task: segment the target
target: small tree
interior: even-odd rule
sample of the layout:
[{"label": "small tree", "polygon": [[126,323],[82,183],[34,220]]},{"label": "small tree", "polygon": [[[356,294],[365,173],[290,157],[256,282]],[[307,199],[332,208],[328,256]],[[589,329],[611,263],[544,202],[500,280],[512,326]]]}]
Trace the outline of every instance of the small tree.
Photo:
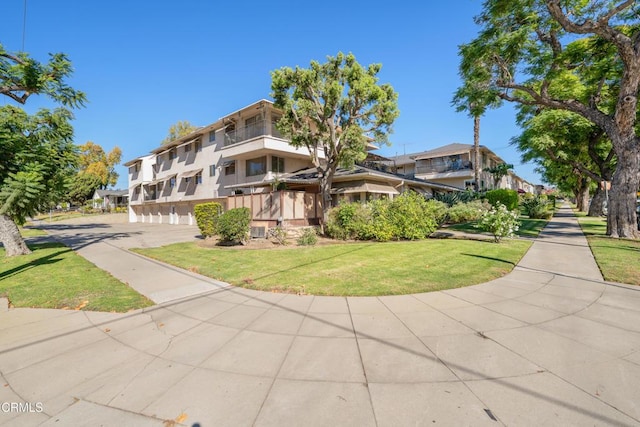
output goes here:
[{"label": "small tree", "polygon": [[281,133],[290,139],[292,145],[296,147],[307,147],[311,160],[319,175],[323,212],[323,225],[328,219],[328,213],[331,207],[331,186],[336,169],[340,166],[349,167],[366,157],[367,147],[369,142],[387,143],[387,136],[392,130],[392,125],[399,113],[397,107],[397,94],[389,84],[379,84],[377,75],[381,68],[381,64],[371,64],[365,68],[359,64],[353,54],[338,53],[335,57],[328,56],[324,65],[312,60],[309,69],[285,67],[272,72],[272,95],[275,101],[275,106],[284,112],[277,126]]},{"label": "small tree", "polygon": [[494,180],[494,189],[497,189],[503,177],[507,176],[512,168],[513,170],[513,164],[502,163],[493,167],[485,169],[485,171],[491,174]]}]

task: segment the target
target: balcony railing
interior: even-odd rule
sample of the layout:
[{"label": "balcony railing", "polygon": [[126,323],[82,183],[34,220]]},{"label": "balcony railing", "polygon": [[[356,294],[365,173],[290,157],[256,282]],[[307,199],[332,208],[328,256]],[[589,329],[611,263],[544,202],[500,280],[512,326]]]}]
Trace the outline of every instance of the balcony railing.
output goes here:
[{"label": "balcony railing", "polygon": [[466,170],[473,170],[472,162],[468,161],[458,161],[447,164],[427,166],[416,166],[416,174],[422,174],[441,173],[454,172]]},{"label": "balcony railing", "polygon": [[270,135],[278,138],[282,137],[280,133],[275,126],[274,122],[269,123],[263,120],[225,133],[224,147],[243,142],[244,141],[261,136]]}]

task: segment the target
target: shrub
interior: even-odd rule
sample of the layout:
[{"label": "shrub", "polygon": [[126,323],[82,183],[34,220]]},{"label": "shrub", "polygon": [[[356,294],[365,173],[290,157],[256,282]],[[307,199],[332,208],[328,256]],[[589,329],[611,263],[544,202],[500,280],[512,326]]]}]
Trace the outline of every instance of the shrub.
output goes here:
[{"label": "shrub", "polygon": [[444,223],[446,219],[448,208],[446,204],[442,202],[435,200],[428,200],[425,206],[425,214],[433,218],[438,227]]},{"label": "shrub", "polygon": [[372,200],[366,204],[356,203],[350,203],[342,204],[330,211],[327,226],[327,234],[333,238],[346,239],[386,241],[405,239],[409,240],[422,239],[434,232],[446,214],[446,204],[436,201],[428,201],[422,196],[414,192],[405,192],[392,200],[384,199]]},{"label": "shrub", "polygon": [[195,217],[197,225],[203,237],[210,237],[217,234],[216,227],[219,218],[222,211],[222,207],[221,204],[213,202],[209,202],[207,203],[197,204],[194,209]]},{"label": "shrub", "polygon": [[277,227],[270,228],[269,231],[269,237],[274,238],[275,242],[281,245],[286,245],[287,243],[288,232],[283,228],[280,226],[275,226]]},{"label": "shrub", "polygon": [[447,214],[447,223],[454,224],[468,222],[478,220],[482,215],[485,212],[490,209],[481,200],[476,200],[466,203],[458,203],[448,209]]},{"label": "shrub", "polygon": [[249,208],[243,207],[228,210],[219,216],[216,228],[218,234],[224,242],[232,242],[245,243],[248,239],[250,228],[251,216],[251,212]]},{"label": "shrub", "polygon": [[350,239],[362,239],[365,234],[365,225],[371,221],[370,210],[365,207],[365,204],[357,203],[342,203],[330,211],[326,229],[327,234],[333,238],[345,240]]},{"label": "shrub", "polygon": [[520,204],[524,215],[525,215],[532,219],[547,219],[551,217],[553,213],[548,210],[549,203],[546,196],[539,195],[535,196],[524,196]]},{"label": "shrub", "polygon": [[494,189],[496,190],[491,190],[485,193],[485,197],[492,206],[498,206],[498,204],[504,205],[507,209],[511,211],[517,209],[519,200],[517,191],[513,190],[505,189]]},{"label": "shrub", "polygon": [[495,242],[499,242],[504,237],[513,237],[515,233],[519,228],[518,213],[507,209],[506,206],[498,202],[497,206],[493,206],[490,210],[483,213],[478,225],[482,230],[489,232],[494,236]]},{"label": "shrub", "polygon": [[434,200],[440,201],[444,203],[450,207],[456,204],[461,203],[466,203],[477,199],[479,195],[478,193],[472,190],[467,190],[463,192],[438,193],[434,194]]},{"label": "shrub", "polygon": [[435,215],[446,210],[439,208],[444,206],[435,201],[431,204],[422,196],[414,192],[405,192],[392,200],[389,210],[390,218],[395,230],[395,238],[400,239],[413,240],[425,238],[436,230],[438,226]]},{"label": "shrub", "polygon": [[302,233],[297,240],[297,244],[300,246],[310,246],[315,245],[318,241],[317,233],[315,228],[311,227],[309,228],[305,228]]}]

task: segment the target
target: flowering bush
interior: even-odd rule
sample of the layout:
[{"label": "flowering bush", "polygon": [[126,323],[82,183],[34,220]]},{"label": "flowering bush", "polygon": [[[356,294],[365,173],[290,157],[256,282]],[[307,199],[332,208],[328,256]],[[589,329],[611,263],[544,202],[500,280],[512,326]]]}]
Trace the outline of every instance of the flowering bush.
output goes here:
[{"label": "flowering bush", "polygon": [[498,202],[497,204],[488,211],[482,214],[478,225],[483,230],[492,233],[496,242],[500,242],[503,237],[513,237],[515,233],[519,228],[518,213],[515,211],[508,210],[506,206]]}]

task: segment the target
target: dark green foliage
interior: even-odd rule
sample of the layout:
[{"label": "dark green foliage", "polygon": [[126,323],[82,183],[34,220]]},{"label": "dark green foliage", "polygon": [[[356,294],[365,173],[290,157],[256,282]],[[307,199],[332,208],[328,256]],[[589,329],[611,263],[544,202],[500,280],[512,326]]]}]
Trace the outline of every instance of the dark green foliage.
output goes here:
[{"label": "dark green foliage", "polygon": [[101,178],[95,174],[89,173],[80,173],[72,178],[68,193],[68,197],[74,204],[83,205],[87,200],[91,199],[96,190],[101,186]]},{"label": "dark green foliage", "polygon": [[206,238],[217,234],[216,229],[218,221],[222,211],[222,205],[215,202],[209,202],[207,203],[197,204],[194,209],[197,224],[202,236]]},{"label": "dark green foliage", "polygon": [[522,209],[522,213],[532,219],[548,219],[552,216],[552,212],[548,210],[549,203],[547,196],[541,195],[534,196],[532,195],[523,197],[520,203]]},{"label": "dark green foliage", "polygon": [[73,133],[70,123],[72,116],[70,112],[64,109],[48,110],[41,110],[33,116],[28,115],[21,109],[7,105],[0,108],[0,214],[5,214],[18,223],[23,223],[27,217],[59,201],[67,191],[67,183],[75,172],[77,157],[72,141]]},{"label": "dark green foliage", "polygon": [[217,233],[223,242],[228,242],[243,243],[248,240],[249,236],[251,217],[251,212],[249,208],[243,207],[229,210],[225,212],[218,218],[217,229]]},{"label": "dark green foliage", "polygon": [[466,203],[478,199],[480,193],[470,190],[466,190],[468,191],[460,192],[438,193],[434,194],[434,200],[440,201],[444,203],[450,207],[458,203]]},{"label": "dark green foliage", "polygon": [[508,210],[514,210],[518,208],[519,199],[517,191],[513,190],[505,189],[497,189],[485,192],[485,197],[492,206],[497,206],[498,203],[505,205]]}]

